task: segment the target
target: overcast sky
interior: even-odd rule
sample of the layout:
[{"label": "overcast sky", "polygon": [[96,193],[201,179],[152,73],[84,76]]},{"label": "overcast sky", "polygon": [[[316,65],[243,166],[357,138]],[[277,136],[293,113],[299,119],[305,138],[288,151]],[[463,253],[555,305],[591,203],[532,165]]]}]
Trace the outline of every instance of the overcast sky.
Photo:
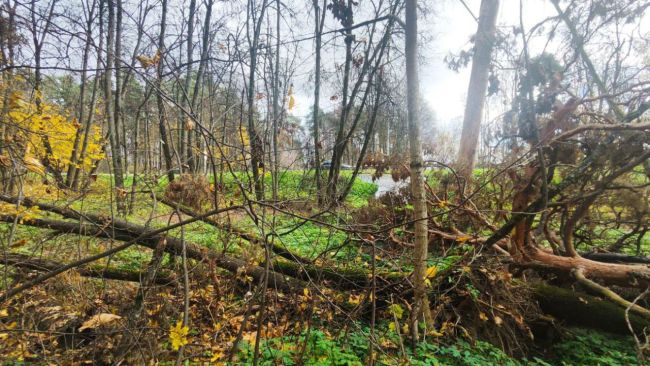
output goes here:
[{"label": "overcast sky", "polygon": [[[470,13],[459,0],[430,1],[434,13],[419,21],[419,30],[420,34],[429,34],[435,37],[432,42],[421,46],[420,52],[424,59],[424,63],[420,66],[421,92],[423,99],[430,105],[437,115],[439,127],[443,129],[453,128],[462,118],[471,65],[457,72],[450,70],[444,62],[445,56],[471,47],[470,39],[476,31],[477,23]],[[553,7],[549,0],[524,0],[524,25],[528,29],[538,22],[555,14]],[[512,25],[519,25],[519,0],[502,0],[497,24],[503,31],[512,32]],[[311,96],[304,90],[297,90],[297,105],[292,114],[301,118],[307,116],[312,102]],[[475,16],[479,15],[480,0],[465,0],[465,2]],[[333,107],[326,99],[323,108]]]}]

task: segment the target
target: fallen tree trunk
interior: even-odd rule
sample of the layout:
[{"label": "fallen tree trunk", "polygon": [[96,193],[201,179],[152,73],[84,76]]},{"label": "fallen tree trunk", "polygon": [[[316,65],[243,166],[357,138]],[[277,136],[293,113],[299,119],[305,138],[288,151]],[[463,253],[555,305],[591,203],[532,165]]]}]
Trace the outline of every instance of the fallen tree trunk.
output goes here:
[{"label": "fallen tree trunk", "polygon": [[[112,220],[106,216],[89,213],[81,213],[71,209],[38,202],[25,198],[20,203],[26,207],[35,206],[42,210],[55,213],[64,217],[87,222],[85,229],[73,231],[68,222],[42,219],[23,221],[25,225],[49,228],[62,232],[115,239],[125,241],[133,240],[142,236],[146,241],[137,240],[139,243],[153,249],[161,236],[156,234],[152,237],[147,235],[148,228],[117,219]],[[274,274],[284,274],[297,279],[317,283],[327,282],[331,287],[346,289],[357,289],[370,285],[372,280],[367,270],[359,269],[334,269],[306,263],[310,260],[297,256],[285,248],[275,244],[272,248],[275,253],[290,261],[274,261],[271,266]],[[196,221],[202,221],[220,228],[221,224],[210,219],[211,212],[199,214],[187,209],[181,209],[179,204],[179,210],[191,217]],[[403,282],[406,276],[401,273],[377,273],[380,284]],[[195,259],[203,259],[197,254],[196,258],[190,255],[190,247],[197,252],[205,252],[208,257],[221,256],[204,247],[193,244],[188,244],[188,257]],[[253,235],[237,230],[236,234],[242,239],[262,245]],[[177,250],[174,254],[180,254],[181,244],[179,240],[166,237],[168,247],[171,240],[177,242]],[[17,203],[17,198],[0,195],[0,200],[12,203]],[[172,201],[165,201],[172,207],[176,207]],[[256,279],[260,278],[258,274],[251,276]],[[241,206],[233,206],[234,210]],[[166,248],[168,252],[173,249]],[[300,288],[306,287],[304,283]]]},{"label": "fallen tree trunk", "polygon": [[[328,287],[342,289],[360,289],[372,285],[372,274],[369,270],[357,268],[330,268],[313,265],[306,265],[298,263],[283,261],[275,261],[271,267],[276,271],[301,280],[327,284]],[[395,272],[375,273],[376,287],[381,288],[387,286],[394,286],[404,282],[411,273]]]},{"label": "fallen tree trunk", "polygon": [[[581,326],[598,329],[614,333],[625,334],[630,334],[625,317],[625,309],[607,300],[603,300],[593,296],[563,288],[542,284],[533,285],[533,293],[543,311],[571,325]],[[644,328],[650,329],[650,320],[633,313],[629,313],[629,320],[635,332],[642,333]]]},{"label": "fallen tree trunk", "polygon": [[590,252],[588,253],[582,253],[581,257],[592,260],[600,262],[609,263],[618,263],[641,264],[650,264],[650,258],[641,256],[636,256],[628,255],[620,253],[606,253]]},{"label": "fallen tree trunk", "polygon": [[[361,269],[335,269],[306,264],[277,260],[272,263],[269,280],[269,286],[284,290],[297,290],[301,291],[311,283],[327,283],[331,288],[352,289],[358,289],[370,285],[372,280],[369,271]],[[109,224],[100,225],[88,223],[71,222],[47,219],[31,219],[22,221],[23,225],[53,230],[65,234],[77,234],[86,236],[127,241],[137,240],[139,245],[154,249],[161,239],[166,241],[165,252],[175,255],[180,255],[182,250],[182,243],[179,239],[159,234],[153,235],[148,234],[147,228],[117,220],[113,221]],[[248,264],[246,261],[215,252],[205,247],[186,242],[188,258],[203,261],[214,260],[217,266],[234,273],[241,271],[257,280],[262,279],[265,271],[263,267]],[[408,275],[396,273],[377,274],[379,284],[397,283],[403,282]],[[13,222],[15,217],[10,215],[2,215],[0,221]]]},{"label": "fallen tree trunk", "polygon": [[[120,225],[116,225],[117,221],[111,222],[112,226],[101,227],[97,225],[75,222],[70,222],[47,219],[24,219],[21,224],[30,226],[53,230],[60,233],[71,234],[76,234],[93,237],[112,239],[123,241],[136,241],[140,245],[154,249],[161,240],[166,241],[165,252],[175,255],[181,255],[183,244],[181,240],[161,234],[153,234],[144,227],[119,221]],[[214,261],[217,266],[234,273],[241,272],[259,281],[263,279],[266,272],[264,268],[250,264],[243,260],[231,257],[227,255],[218,253],[191,243],[185,243],[188,258],[201,261]],[[302,281],[286,277],[270,270],[268,281],[270,287],[288,291],[302,289],[308,286]],[[0,221],[13,223],[16,217],[12,215],[0,215]]]},{"label": "fallen tree trunk", "polygon": [[[534,287],[534,294],[544,311],[571,324],[587,326],[618,333],[627,333],[624,309],[610,302],[591,296],[552,286],[539,284]],[[82,235],[120,240],[132,240],[137,237],[140,245],[154,249],[160,240],[166,240],[165,252],[176,255],[181,253],[183,243],[178,239],[161,235],[147,235],[147,232],[135,233],[143,228],[131,224],[129,230],[118,228],[108,230],[89,224],[43,219],[22,220],[24,225],[53,230],[61,233]],[[269,283],[272,288],[292,292],[300,292],[309,285],[301,280],[285,276],[277,272],[284,272],[316,282],[326,277],[335,277],[339,281],[330,284],[342,287],[360,287],[361,283],[369,283],[368,272],[361,269],[340,272],[333,269],[327,270],[323,269],[309,268],[301,269],[299,264],[283,262],[283,264],[274,263],[275,271],[269,271]],[[258,281],[262,279],[266,270],[259,266],[249,264],[242,260],[219,254],[191,243],[186,243],[188,258],[203,261],[214,260],[216,265],[231,272],[249,275]],[[650,327],[650,321],[632,313],[628,317],[635,330],[640,331],[645,327]],[[387,276],[387,280],[396,281],[404,281],[409,275],[404,273],[394,273]],[[12,223],[16,217],[0,214],[0,221]],[[355,285],[346,285],[346,281]],[[55,268],[48,265],[48,270]]]},{"label": "fallen tree trunk", "polygon": [[[171,201],[163,197],[156,196],[157,200],[172,208],[177,209],[182,213],[216,228],[235,235],[244,240],[257,245],[264,246],[264,240],[231,225],[220,223],[210,217],[209,213],[198,213],[179,203]],[[73,219],[90,221],[96,223],[103,223],[110,219],[105,216],[89,213],[82,213],[72,209],[35,201],[28,198],[24,198],[19,201],[17,197],[14,197],[0,194],[0,201],[16,204],[20,204],[26,207],[37,207],[41,210],[56,213],[64,217]],[[273,244],[270,249],[277,255],[289,260],[307,264],[313,262],[308,259],[291,252],[289,249],[277,244]],[[123,227],[125,222],[115,218],[114,222]],[[232,206],[232,209],[243,209],[243,206]]]},{"label": "fallen tree trunk", "polygon": [[[140,282],[144,277],[146,273],[134,271],[113,269],[101,266],[83,266],[74,268],[79,275],[86,277],[135,282]],[[40,258],[36,258],[26,255],[14,253],[8,253],[0,258],[0,265],[7,265],[19,268],[23,268],[41,272],[46,271],[53,271],[63,266],[64,264],[54,261]],[[175,283],[176,279],[173,274],[159,274],[155,279],[155,284],[160,285],[171,285]]]},{"label": "fallen tree trunk", "polygon": [[569,273],[576,269],[581,269],[587,278],[595,278],[600,279],[608,283],[626,287],[630,287],[645,288],[650,286],[650,266],[629,264],[603,263],[578,256],[574,257],[567,257],[555,255],[530,246],[526,252],[527,256],[534,262],[538,262],[564,272]]}]

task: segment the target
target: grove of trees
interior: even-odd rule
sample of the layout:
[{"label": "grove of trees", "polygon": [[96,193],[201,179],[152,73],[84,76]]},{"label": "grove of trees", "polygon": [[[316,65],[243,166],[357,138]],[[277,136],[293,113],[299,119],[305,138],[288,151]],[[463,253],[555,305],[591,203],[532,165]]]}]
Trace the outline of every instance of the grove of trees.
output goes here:
[{"label": "grove of trees", "polygon": [[[285,365],[644,364],[650,351],[650,103],[650,30],[646,27],[649,0],[444,0],[320,0],[289,2],[277,0],[0,0],[0,360],[9,364],[220,364]],[[436,118],[437,103],[427,99],[431,50],[443,55],[447,68],[469,76],[457,130]],[[452,50],[439,49],[430,28],[449,7],[465,10],[477,32],[466,44]],[[585,352],[585,344],[598,344],[600,351]]]}]

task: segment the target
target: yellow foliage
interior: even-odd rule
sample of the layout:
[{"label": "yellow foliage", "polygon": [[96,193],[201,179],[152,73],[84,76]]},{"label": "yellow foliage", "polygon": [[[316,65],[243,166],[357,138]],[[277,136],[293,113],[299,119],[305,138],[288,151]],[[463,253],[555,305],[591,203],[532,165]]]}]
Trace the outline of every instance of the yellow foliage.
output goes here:
[{"label": "yellow foliage", "polygon": [[295,106],[295,99],[293,95],[293,85],[291,85],[288,92],[289,99],[288,104],[288,108],[289,110],[293,110]]},{"label": "yellow foliage", "polygon": [[18,217],[18,219],[21,223],[25,220],[30,220],[36,218],[40,215],[40,209],[34,206],[30,207],[18,206],[14,204],[2,202],[0,205],[0,211],[4,214]]},{"label": "yellow foliage", "polygon": [[428,268],[427,268],[425,277],[429,279],[434,278],[436,275],[438,270],[436,266],[432,266]]},{"label": "yellow foliage", "polygon": [[240,127],[240,137],[242,145],[242,147],[246,148],[250,146],[250,141],[247,128],[245,127]]},{"label": "yellow foliage", "polygon": [[350,294],[348,301],[348,303],[353,304],[351,305],[356,305],[360,304],[361,298],[362,296],[360,295]]},{"label": "yellow foliage", "polygon": [[177,351],[179,348],[188,344],[188,337],[189,329],[187,326],[183,326],[182,320],[178,320],[175,326],[170,326],[170,332],[169,337],[173,350]]},{"label": "yellow foliage", "polygon": [[[69,164],[77,131],[80,126],[76,120],[67,116],[59,111],[58,107],[42,102],[40,113],[34,103],[25,101],[21,93],[15,91],[10,97],[9,123],[17,128],[12,140],[25,142],[23,162],[27,169],[39,174],[44,174],[44,168],[40,162],[43,157],[47,156],[49,162],[55,168],[63,169]],[[84,170],[89,170],[92,166],[93,162],[104,157],[101,146],[102,137],[99,127],[93,126],[89,134],[89,139],[86,152],[83,161],[79,163],[77,167]],[[48,141],[52,149],[51,155],[46,153],[44,138]]]}]

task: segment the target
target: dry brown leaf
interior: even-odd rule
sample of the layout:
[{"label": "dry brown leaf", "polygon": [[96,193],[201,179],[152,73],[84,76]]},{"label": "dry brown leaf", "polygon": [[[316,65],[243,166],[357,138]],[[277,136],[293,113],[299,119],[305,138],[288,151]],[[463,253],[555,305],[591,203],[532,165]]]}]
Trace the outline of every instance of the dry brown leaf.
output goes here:
[{"label": "dry brown leaf", "polygon": [[501,326],[503,322],[502,318],[498,316],[495,316],[494,319],[494,321],[497,326]]},{"label": "dry brown leaf", "polygon": [[92,316],[89,320],[85,321],[79,329],[80,332],[86,329],[92,329],[112,322],[116,320],[121,319],[121,316],[113,314],[107,313],[103,313]]},{"label": "dry brown leaf", "polygon": [[24,160],[24,164],[27,169],[38,174],[43,175],[45,174],[45,169],[43,165],[42,165],[40,161],[33,157],[25,157]]}]

